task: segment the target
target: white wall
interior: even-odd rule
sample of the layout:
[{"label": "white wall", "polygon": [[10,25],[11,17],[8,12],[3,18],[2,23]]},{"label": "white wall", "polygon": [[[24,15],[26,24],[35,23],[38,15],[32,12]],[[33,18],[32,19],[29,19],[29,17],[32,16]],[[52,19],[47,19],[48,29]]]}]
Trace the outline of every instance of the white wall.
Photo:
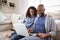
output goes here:
[{"label": "white wall", "polygon": [[2,6],[0,9],[0,11],[2,11],[4,13],[14,13],[16,8],[13,8],[9,7],[9,2],[15,3],[16,0],[7,0],[7,4]]},{"label": "white wall", "polygon": [[28,0],[18,0],[18,4],[17,7],[16,12],[24,14],[22,13],[26,13],[28,2]]},{"label": "white wall", "polygon": [[[2,8],[0,10],[1,11],[4,13],[26,13],[27,8],[28,4],[28,0],[7,0],[8,3],[4,6],[2,6]],[[8,6],[9,1],[10,2],[15,3],[15,8],[12,8]]]},{"label": "white wall", "polygon": [[[34,6],[37,5],[36,3],[39,3],[36,0],[35,3],[34,2],[33,3],[30,3],[32,0],[29,2],[29,0],[7,0],[8,3],[5,6],[2,6],[2,8],[0,9],[0,11],[2,11],[3,13],[22,13],[23,14],[23,13],[26,13],[27,9],[29,6]],[[15,8],[11,8],[8,5],[9,2],[15,3]],[[34,5],[32,5],[34,3]],[[31,5],[30,5],[31,4]]]},{"label": "white wall", "polygon": [[28,7],[33,6],[37,8],[37,6],[40,4],[40,0],[28,0]]}]

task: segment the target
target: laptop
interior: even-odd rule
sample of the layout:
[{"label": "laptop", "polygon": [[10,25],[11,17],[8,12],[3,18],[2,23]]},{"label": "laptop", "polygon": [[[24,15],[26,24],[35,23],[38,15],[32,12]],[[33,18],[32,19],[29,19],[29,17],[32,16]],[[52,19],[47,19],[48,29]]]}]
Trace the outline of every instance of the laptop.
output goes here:
[{"label": "laptop", "polygon": [[15,20],[17,21],[13,22],[13,26],[16,31],[18,35],[27,36],[29,36],[29,34],[26,27],[24,23],[21,22],[21,20]]}]

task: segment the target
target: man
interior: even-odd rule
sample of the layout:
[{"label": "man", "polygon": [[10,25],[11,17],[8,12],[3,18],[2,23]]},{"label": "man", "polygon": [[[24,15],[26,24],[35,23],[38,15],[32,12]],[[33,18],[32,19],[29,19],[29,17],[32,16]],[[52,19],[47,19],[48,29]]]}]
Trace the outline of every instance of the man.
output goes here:
[{"label": "man", "polygon": [[[39,4],[37,9],[37,14],[38,16],[36,20],[40,19],[38,17],[40,17],[41,18],[42,17],[43,18],[42,20],[41,19],[39,21],[41,20],[43,22],[42,20],[44,20],[46,22],[44,24],[45,25],[45,33],[38,33],[38,37],[40,37],[40,38],[48,38],[48,40],[50,39],[53,40],[53,38],[52,37],[54,37],[56,35],[56,25],[54,19],[51,17],[47,15],[45,15],[44,11],[45,11],[44,5],[43,4],[40,4],[40,5]],[[44,19],[44,17],[46,18]],[[35,23],[36,23],[36,22]]]},{"label": "man", "polygon": [[26,37],[22,39],[19,40],[53,40],[53,38],[56,34],[56,26],[55,22],[53,18],[47,15],[46,16],[44,12],[45,10],[44,6],[45,5],[42,4],[38,5],[37,10],[37,16],[34,22],[33,31],[31,32],[37,35],[33,36]]}]

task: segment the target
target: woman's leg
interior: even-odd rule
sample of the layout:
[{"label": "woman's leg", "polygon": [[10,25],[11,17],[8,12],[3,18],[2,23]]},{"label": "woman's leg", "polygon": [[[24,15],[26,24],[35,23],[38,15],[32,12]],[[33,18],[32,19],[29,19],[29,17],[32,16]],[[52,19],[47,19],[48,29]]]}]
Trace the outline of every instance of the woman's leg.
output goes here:
[{"label": "woman's leg", "polygon": [[8,38],[10,38],[14,35],[18,33],[14,32],[10,34],[6,34],[7,39]]},{"label": "woman's leg", "polygon": [[11,38],[11,40],[18,40],[25,37],[26,36],[17,35],[13,35]]},{"label": "woman's leg", "polygon": [[12,35],[10,40],[14,40],[16,35]]},{"label": "woman's leg", "polygon": [[14,32],[11,34],[11,37],[16,34],[18,33]]}]

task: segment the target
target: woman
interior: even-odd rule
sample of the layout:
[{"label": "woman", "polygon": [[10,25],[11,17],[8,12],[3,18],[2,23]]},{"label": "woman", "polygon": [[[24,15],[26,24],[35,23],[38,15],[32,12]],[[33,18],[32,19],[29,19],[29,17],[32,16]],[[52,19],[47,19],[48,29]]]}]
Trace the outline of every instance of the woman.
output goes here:
[{"label": "woman", "polygon": [[[37,14],[36,8],[33,6],[32,6],[28,8],[25,19],[24,18],[23,24],[24,22],[27,28],[29,33],[33,32],[32,31],[32,28],[35,18]],[[18,40],[25,37],[25,36],[15,34],[15,36],[14,34],[11,38],[11,40]],[[31,29],[31,30],[30,31],[30,29]]]},{"label": "woman", "polygon": [[45,11],[44,5],[42,4],[40,4],[37,9],[37,13],[38,15],[35,20],[34,23],[34,25],[32,33],[36,34],[37,35],[33,36],[26,37],[22,39],[19,40],[53,40],[53,38],[56,34],[56,26],[55,22],[53,18],[46,15],[45,15],[44,11]]}]

